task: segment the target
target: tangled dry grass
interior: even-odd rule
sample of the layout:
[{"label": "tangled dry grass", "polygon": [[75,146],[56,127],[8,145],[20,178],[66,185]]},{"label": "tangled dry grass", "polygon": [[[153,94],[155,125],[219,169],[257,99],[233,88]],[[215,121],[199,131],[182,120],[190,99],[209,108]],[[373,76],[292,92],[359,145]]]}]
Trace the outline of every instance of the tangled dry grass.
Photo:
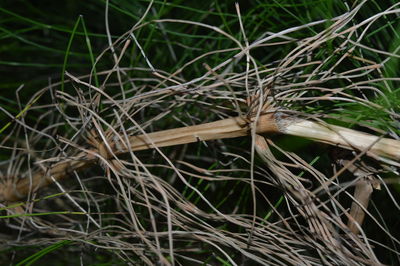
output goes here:
[{"label": "tangled dry grass", "polygon": [[[111,57],[115,63],[112,67],[82,76],[66,73],[66,81],[49,85],[33,95],[24,114],[13,120],[7,137],[1,140],[1,149],[13,151],[10,159],[2,163],[1,197],[3,201],[2,211],[3,245],[30,245],[45,242],[52,243],[67,240],[100,250],[109,251],[127,264],[136,264],[138,260],[146,264],[214,264],[224,262],[234,265],[379,265],[389,257],[400,263],[398,232],[385,226],[382,218],[391,215],[369,210],[369,197],[379,188],[387,204],[395,206],[392,211],[398,214],[400,208],[389,187],[396,179],[400,156],[399,137],[394,130],[383,130],[372,123],[365,123],[340,115],[346,103],[356,103],[391,117],[393,129],[399,129],[399,113],[389,105],[381,86],[390,91],[389,83],[398,83],[398,78],[384,76],[382,69],[388,60],[399,55],[363,44],[363,39],[377,21],[388,16],[400,16],[399,4],[355,25],[353,19],[363,7],[365,1],[329,23],[323,20],[275,33],[266,33],[254,42],[247,41],[245,32],[242,28],[243,42],[216,27],[191,21],[162,19],[151,22],[156,24],[189,23],[228,37],[236,47],[228,50],[237,52],[219,65],[209,66],[206,59],[211,53],[203,54],[189,61],[173,73],[156,68],[151,55],[142,49],[134,33],[147,24],[140,21],[104,51],[96,61]],[[310,138],[333,146],[321,145],[315,150],[295,152],[280,145],[278,133]],[[136,46],[148,68],[125,67],[121,62],[129,46]],[[288,46],[292,51],[283,58],[263,65],[257,57],[277,46]],[[324,155],[331,150],[333,154],[328,163],[309,162],[304,153]],[[185,77],[185,69],[196,64],[204,69],[202,77]],[[40,109],[41,115],[35,124],[25,120],[25,114]],[[311,29],[316,32],[307,38],[296,39],[293,33]],[[368,53],[378,53],[383,59],[379,63],[368,59]],[[53,104],[39,105],[36,100],[47,96]],[[353,122],[354,130],[332,125]],[[364,231],[364,215],[373,230]],[[260,122],[266,117],[271,118],[263,122],[268,128],[260,131]],[[386,242],[378,242],[374,234],[384,236]],[[215,50],[214,54],[226,55],[226,50]],[[183,132],[174,130],[177,124],[183,127]],[[95,86],[94,75],[99,78],[99,86]],[[239,6],[237,23],[241,23]],[[23,203],[11,203],[23,199]]]}]

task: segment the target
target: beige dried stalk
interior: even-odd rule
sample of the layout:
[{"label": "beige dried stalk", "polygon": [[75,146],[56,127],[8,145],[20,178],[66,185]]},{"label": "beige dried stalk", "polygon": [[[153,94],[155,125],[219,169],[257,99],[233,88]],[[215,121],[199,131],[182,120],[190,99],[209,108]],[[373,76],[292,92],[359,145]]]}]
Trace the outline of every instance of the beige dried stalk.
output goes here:
[{"label": "beige dried stalk", "polygon": [[[109,143],[113,150],[108,152],[117,155],[128,152],[129,150],[134,151],[149,149],[156,147],[163,147],[209,140],[240,137],[242,136],[251,135],[251,126],[255,125],[256,134],[284,134],[303,137],[352,150],[369,150],[365,154],[380,158],[387,158],[394,161],[400,161],[400,141],[386,138],[380,138],[376,136],[338,126],[329,125],[298,118],[289,117],[280,112],[275,112],[262,115],[255,121],[251,121],[255,118],[248,119],[241,117],[235,117],[198,125],[166,130],[142,135],[129,137],[129,148],[117,142]],[[62,162],[54,166],[46,172],[39,172],[33,175],[32,179],[18,179],[13,183],[9,183],[0,188],[0,201],[5,202],[15,201],[25,198],[29,192],[33,192],[54,182],[54,180],[60,180],[70,175],[70,173],[86,168],[92,165],[96,162],[92,154],[81,153],[72,161]],[[98,153],[104,157],[104,146],[100,145],[94,152]]]},{"label": "beige dried stalk", "polygon": [[360,233],[360,229],[364,221],[365,217],[365,210],[367,210],[369,204],[370,198],[374,189],[380,190],[380,185],[378,180],[374,176],[374,171],[365,165],[358,163],[353,163],[348,160],[340,160],[339,164],[344,167],[346,167],[348,171],[352,173],[356,179],[354,193],[354,200],[351,205],[350,216],[347,225],[350,231],[356,235]]}]

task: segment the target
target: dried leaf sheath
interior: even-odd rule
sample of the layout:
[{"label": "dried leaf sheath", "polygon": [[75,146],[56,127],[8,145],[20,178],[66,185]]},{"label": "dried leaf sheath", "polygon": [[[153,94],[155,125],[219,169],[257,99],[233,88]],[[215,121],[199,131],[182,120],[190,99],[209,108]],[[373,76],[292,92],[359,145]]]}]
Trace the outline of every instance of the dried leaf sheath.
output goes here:
[{"label": "dried leaf sheath", "polygon": [[[278,113],[259,116],[256,126],[256,130],[257,134],[279,133],[309,138],[313,140],[343,147],[352,150],[356,149],[361,150],[369,149],[368,154],[385,157],[396,161],[400,161],[400,141],[384,138],[380,139],[376,136],[338,126],[324,125],[314,122],[302,119],[292,118],[284,116]],[[155,146],[159,147],[163,147],[209,140],[240,137],[250,135],[250,124],[246,119],[239,117],[235,117],[204,124],[160,131],[137,136],[133,136],[129,138],[130,150],[135,151],[149,149]],[[51,176],[56,180],[64,178],[74,171],[78,171],[91,165],[96,161],[88,160],[86,154],[82,153],[77,157],[76,161],[70,161],[58,164],[51,169],[46,174],[42,172],[34,174],[32,183],[27,179],[19,179],[16,184],[5,184],[0,190],[0,201],[13,201],[24,198],[31,189],[35,191],[53,182]],[[110,143],[110,146],[117,149],[113,151],[116,155],[129,151],[118,143]]]}]

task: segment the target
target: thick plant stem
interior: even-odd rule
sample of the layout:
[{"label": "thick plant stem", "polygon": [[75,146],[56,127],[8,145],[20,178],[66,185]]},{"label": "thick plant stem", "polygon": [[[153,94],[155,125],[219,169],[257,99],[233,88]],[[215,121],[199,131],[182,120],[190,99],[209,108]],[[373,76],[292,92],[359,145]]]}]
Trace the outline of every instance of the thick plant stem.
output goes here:
[{"label": "thick plant stem", "polygon": [[[149,149],[154,147],[154,145],[158,147],[163,147],[196,142],[201,141],[239,137],[249,135],[250,131],[250,121],[241,117],[235,117],[204,124],[180,128],[172,129],[151,133],[145,135],[133,136],[129,138],[130,147],[133,151]],[[256,125],[257,132],[264,133],[280,133],[275,122],[275,118],[273,114],[268,114],[266,115],[260,116]]]},{"label": "thick plant stem", "polygon": [[313,140],[348,149],[353,150],[367,151],[367,155],[373,155],[390,159],[396,161],[400,161],[400,141],[386,138],[382,138],[369,134],[347,128],[326,124],[322,124],[306,120],[298,120],[292,123],[285,121],[286,125],[280,128],[280,133],[308,138]]},{"label": "thick plant stem", "polygon": [[94,162],[94,161],[83,160],[85,154],[81,154],[81,156],[76,156],[83,159],[78,160],[63,162],[56,164],[52,167],[46,172],[40,171],[34,174],[31,178],[27,178],[19,179],[15,182],[10,181],[1,185],[0,187],[0,201],[5,202],[11,202],[19,200],[25,198],[31,192],[37,191],[41,188],[49,185],[53,183],[53,180],[59,180],[69,176],[72,172],[77,171],[90,167]]},{"label": "thick plant stem", "polygon": [[[386,138],[382,138],[361,132],[337,126],[326,124],[322,124],[302,119],[288,117],[281,113],[277,112],[259,116],[256,122],[240,117],[229,118],[209,123],[167,130],[129,137],[129,148],[117,141],[108,143],[110,147],[113,147],[113,153],[117,155],[130,151],[136,151],[150,149],[156,147],[163,147],[202,141],[237,137],[251,135],[251,125],[254,124],[257,134],[274,134],[278,133],[303,137],[353,150],[369,150],[366,154],[390,159],[394,161],[400,161],[400,141]],[[50,184],[55,180],[59,180],[66,177],[71,173],[88,167],[97,162],[92,157],[82,152],[74,161],[62,162],[54,166],[46,172],[39,172],[33,175],[32,178],[14,180],[14,183],[5,183],[0,189],[0,201],[14,201],[25,198],[28,193],[39,189]],[[104,152],[95,150],[94,152],[104,156]]]},{"label": "thick plant stem", "polygon": [[351,218],[349,218],[348,224],[349,230],[355,234],[359,234],[361,226],[362,226],[365,217],[365,213],[364,209],[367,209],[369,204],[370,198],[373,191],[373,187],[370,180],[364,178],[358,182],[355,186],[354,195],[355,201],[352,202],[350,213]]}]

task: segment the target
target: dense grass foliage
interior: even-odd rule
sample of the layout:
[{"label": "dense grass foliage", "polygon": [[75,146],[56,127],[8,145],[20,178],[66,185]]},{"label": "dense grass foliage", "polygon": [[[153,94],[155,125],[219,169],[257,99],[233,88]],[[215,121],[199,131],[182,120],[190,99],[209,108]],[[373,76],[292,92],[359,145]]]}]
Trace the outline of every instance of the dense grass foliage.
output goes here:
[{"label": "dense grass foliage", "polygon": [[[0,175],[5,180],[27,178],[95,147],[99,150],[102,134],[126,136],[210,122],[229,117],[253,114],[259,106],[246,104],[257,94],[275,108],[289,110],[288,114],[342,126],[388,138],[400,139],[399,88],[400,13],[396,1],[364,1],[303,0],[239,1],[240,14],[235,5],[236,1],[154,1],[144,0],[36,1],[3,1],[0,5]],[[293,177],[305,188],[316,209],[324,213],[338,233],[334,237],[358,259],[351,262],[368,265],[370,257],[361,253],[372,251],[381,263],[399,264],[399,203],[398,163],[367,157],[365,151],[348,151],[292,136],[269,136],[270,153],[266,159],[256,155],[254,138],[241,138],[188,144],[120,155],[121,165],[109,158],[79,173],[69,173],[74,177],[29,196],[27,202],[1,204],[1,259],[12,265],[36,265],[42,262],[50,265],[113,265],[166,263],[226,265],[241,264],[294,264],[302,259],[312,265],[350,262],[354,257],[338,254],[312,230],[301,206],[307,204],[296,198],[297,187],[288,181]],[[366,238],[348,235],[336,218],[348,221],[344,209],[349,209],[352,201],[354,173],[340,170],[339,160],[351,160],[371,167],[381,182],[381,190],[374,190],[363,227]],[[286,30],[268,42],[263,39]]]}]

